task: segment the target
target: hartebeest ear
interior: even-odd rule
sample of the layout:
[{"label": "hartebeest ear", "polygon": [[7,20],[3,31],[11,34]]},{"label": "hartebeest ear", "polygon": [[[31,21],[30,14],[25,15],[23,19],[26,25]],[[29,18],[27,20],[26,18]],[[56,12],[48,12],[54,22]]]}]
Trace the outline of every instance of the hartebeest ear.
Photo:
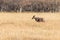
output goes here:
[{"label": "hartebeest ear", "polygon": [[35,17],[35,16],[36,15],[32,16]]},{"label": "hartebeest ear", "polygon": [[36,16],[34,15],[33,15],[32,19]]}]

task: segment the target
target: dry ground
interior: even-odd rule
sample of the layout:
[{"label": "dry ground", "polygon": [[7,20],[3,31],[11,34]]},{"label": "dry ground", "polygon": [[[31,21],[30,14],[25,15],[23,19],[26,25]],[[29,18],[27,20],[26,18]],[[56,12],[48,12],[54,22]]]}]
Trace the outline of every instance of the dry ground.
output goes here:
[{"label": "dry ground", "polygon": [[[43,14],[37,13],[28,13],[30,12],[24,13],[8,13],[4,12],[6,13],[1,12],[0,15],[0,40],[60,40],[60,13],[54,13],[56,14],[52,13],[47,14],[49,13],[41,13]],[[45,22],[37,22],[33,19],[32,18],[33,15],[37,15],[36,16],[44,18]]]}]

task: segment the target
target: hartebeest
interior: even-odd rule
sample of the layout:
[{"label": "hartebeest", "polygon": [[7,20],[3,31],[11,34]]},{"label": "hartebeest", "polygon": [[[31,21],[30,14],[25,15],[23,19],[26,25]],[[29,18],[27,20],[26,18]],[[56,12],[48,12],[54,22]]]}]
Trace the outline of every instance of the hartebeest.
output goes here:
[{"label": "hartebeest", "polygon": [[35,17],[35,15],[31,18],[34,19],[36,20],[34,21],[40,22],[44,22],[44,19],[39,17]]}]

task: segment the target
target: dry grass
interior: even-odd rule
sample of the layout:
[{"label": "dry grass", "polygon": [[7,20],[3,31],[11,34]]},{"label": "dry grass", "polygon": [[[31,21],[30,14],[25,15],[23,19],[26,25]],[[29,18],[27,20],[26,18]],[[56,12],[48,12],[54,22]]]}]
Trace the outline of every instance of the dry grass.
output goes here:
[{"label": "dry grass", "polygon": [[[23,13],[8,13],[4,12],[6,13],[1,12],[0,17],[0,40],[60,40],[60,14],[58,13],[54,14],[53,12],[53,14],[51,13],[47,14],[49,13],[44,13],[46,14],[42,13],[43,14],[37,13],[33,13],[35,12],[31,13],[27,12]],[[39,22],[39,23],[32,19],[33,14],[34,15],[36,15],[36,16],[44,18],[45,22]]]}]

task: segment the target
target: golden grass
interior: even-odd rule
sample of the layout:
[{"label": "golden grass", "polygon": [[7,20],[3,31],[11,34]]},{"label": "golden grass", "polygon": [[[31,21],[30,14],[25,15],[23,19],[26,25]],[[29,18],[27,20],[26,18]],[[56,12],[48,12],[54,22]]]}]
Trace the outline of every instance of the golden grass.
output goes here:
[{"label": "golden grass", "polygon": [[[37,13],[31,12],[33,13],[28,12],[22,13],[11,13],[7,12],[9,13],[5,12],[6,13],[2,12],[0,14],[0,40],[60,40],[60,13],[54,13],[56,14],[52,13],[44,13],[40,14],[42,13],[38,13],[36,12]],[[32,18],[33,15],[37,15],[36,16],[44,18],[45,22],[37,22],[33,19]]]}]

